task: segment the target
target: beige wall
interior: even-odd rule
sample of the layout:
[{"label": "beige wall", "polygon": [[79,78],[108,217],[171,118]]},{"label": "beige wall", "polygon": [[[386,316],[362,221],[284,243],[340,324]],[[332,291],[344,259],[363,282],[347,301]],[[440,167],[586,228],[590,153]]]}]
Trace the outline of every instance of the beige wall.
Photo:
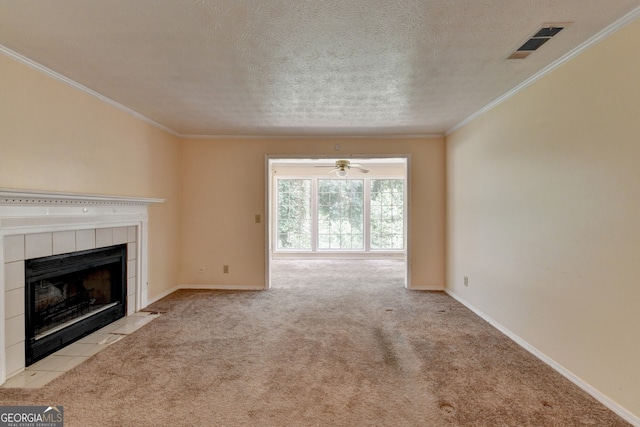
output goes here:
[{"label": "beige wall", "polygon": [[[181,283],[256,287],[264,285],[264,225],[254,223],[254,214],[264,215],[264,167],[266,154],[337,155],[333,148],[338,143],[343,145],[339,155],[358,154],[411,154],[412,214],[412,284],[417,287],[444,287],[444,142],[442,138],[389,140],[283,139],[179,140],[95,98],[4,56],[0,56],[1,85],[0,110],[0,187],[26,189],[164,198],[166,203],[150,206],[150,245],[149,298],[153,299]],[[230,274],[222,274],[222,264],[230,264]],[[201,266],[205,274],[197,274]],[[185,230],[181,238],[181,224]]]},{"label": "beige wall", "polygon": [[[640,251],[640,66],[640,22],[635,22],[556,70],[447,138],[448,216],[448,288],[636,416],[640,416],[640,285],[638,270]],[[469,277],[469,287],[463,285],[464,275]]]},{"label": "beige wall", "polygon": [[176,138],[125,113],[81,91],[68,86],[0,54],[0,187],[24,189],[162,198],[166,199],[165,204],[150,206],[149,273],[149,299],[175,286],[178,275],[178,248],[180,213],[179,182],[179,142]]},{"label": "beige wall", "polygon": [[[444,226],[445,222],[444,149],[443,138],[429,139],[400,139],[396,140],[366,139],[258,139],[184,140],[182,183],[184,215],[183,227],[181,284],[262,287],[265,282],[265,224],[255,224],[254,214],[265,215],[265,155],[322,155],[339,156],[375,154],[410,154],[411,215],[412,227],[410,238],[412,254],[411,267],[413,287],[444,287]],[[231,266],[229,274],[221,273],[224,264]],[[334,144],[342,144],[341,152],[334,151]],[[199,274],[200,267],[204,268],[203,274]]]}]

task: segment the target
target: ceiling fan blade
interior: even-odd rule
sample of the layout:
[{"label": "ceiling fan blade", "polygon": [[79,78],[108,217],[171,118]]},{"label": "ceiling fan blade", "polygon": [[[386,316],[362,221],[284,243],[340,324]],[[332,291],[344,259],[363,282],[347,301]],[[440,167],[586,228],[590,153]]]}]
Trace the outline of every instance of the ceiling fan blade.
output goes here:
[{"label": "ceiling fan blade", "polygon": [[370,172],[370,170],[360,167],[351,165],[351,169],[355,169],[360,171],[361,173],[365,173],[365,174]]},{"label": "ceiling fan blade", "polygon": [[328,174],[336,172],[340,170],[341,169],[337,168],[333,167],[335,168],[333,169],[326,173],[328,173]]},{"label": "ceiling fan blade", "polygon": [[319,168],[335,168],[335,165],[314,165],[314,167]]}]

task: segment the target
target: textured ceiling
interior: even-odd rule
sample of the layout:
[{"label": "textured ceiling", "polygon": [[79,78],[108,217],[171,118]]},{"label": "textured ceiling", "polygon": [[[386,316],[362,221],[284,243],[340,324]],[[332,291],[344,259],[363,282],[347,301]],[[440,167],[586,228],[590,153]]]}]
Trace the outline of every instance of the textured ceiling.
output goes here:
[{"label": "textured ceiling", "polygon": [[[0,44],[182,135],[339,135],[349,136],[442,134],[633,10],[640,7],[640,0],[328,0],[324,1],[276,0],[95,0],[0,0]],[[504,59],[543,23],[574,23],[524,61]]]}]

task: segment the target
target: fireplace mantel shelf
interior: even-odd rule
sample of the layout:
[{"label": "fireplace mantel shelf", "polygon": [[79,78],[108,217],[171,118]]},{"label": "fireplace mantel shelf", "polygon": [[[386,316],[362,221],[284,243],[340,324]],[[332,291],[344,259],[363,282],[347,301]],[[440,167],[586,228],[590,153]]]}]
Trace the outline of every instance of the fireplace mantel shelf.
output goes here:
[{"label": "fireplace mantel shelf", "polygon": [[4,189],[0,188],[0,205],[10,205],[14,206],[18,205],[56,205],[60,206],[97,205],[109,206],[116,205],[130,205],[147,206],[151,204],[164,202],[164,199],[121,196],[100,195],[76,193],[69,193],[11,189]]}]

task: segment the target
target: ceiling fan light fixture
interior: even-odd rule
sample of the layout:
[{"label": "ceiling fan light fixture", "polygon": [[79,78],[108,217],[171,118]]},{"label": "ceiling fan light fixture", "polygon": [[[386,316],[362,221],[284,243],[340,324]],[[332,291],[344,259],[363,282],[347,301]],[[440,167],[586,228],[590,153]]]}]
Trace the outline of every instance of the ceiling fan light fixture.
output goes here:
[{"label": "ceiling fan light fixture", "polygon": [[370,172],[369,170],[362,167],[362,165],[356,163],[352,163],[348,160],[341,159],[343,160],[336,160],[334,166],[318,165],[314,166],[319,168],[328,167],[334,168],[327,173],[336,173],[337,176],[342,177],[346,177],[351,169],[353,169],[359,172],[365,174]]}]

